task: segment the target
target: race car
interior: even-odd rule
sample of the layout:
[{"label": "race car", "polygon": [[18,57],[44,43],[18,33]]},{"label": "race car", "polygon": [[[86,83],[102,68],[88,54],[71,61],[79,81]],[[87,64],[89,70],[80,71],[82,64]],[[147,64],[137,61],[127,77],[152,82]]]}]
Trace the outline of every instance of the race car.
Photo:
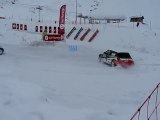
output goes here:
[{"label": "race car", "polygon": [[4,52],[4,49],[0,46],[0,54],[1,56]]},{"label": "race car", "polygon": [[112,50],[108,50],[106,51],[102,54],[99,54],[99,58],[98,56],[99,61],[107,64],[113,67],[117,66],[118,65],[123,66],[121,67],[126,67],[134,65],[134,61],[133,60],[128,52],[117,52]]}]

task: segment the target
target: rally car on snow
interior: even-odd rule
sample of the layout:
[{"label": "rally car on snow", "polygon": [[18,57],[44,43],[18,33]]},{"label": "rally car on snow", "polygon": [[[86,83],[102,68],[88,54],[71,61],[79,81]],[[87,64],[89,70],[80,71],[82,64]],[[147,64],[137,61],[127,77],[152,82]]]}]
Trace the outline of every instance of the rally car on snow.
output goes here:
[{"label": "rally car on snow", "polygon": [[111,50],[106,50],[108,51],[103,52],[105,53],[99,54],[98,60],[99,58],[99,61],[107,64],[113,67],[117,66],[118,65],[123,66],[121,67],[126,67],[134,65],[134,61],[133,60],[128,52],[118,52]]},{"label": "rally car on snow", "polygon": [[4,49],[0,46],[0,54],[1,56],[4,52]]}]

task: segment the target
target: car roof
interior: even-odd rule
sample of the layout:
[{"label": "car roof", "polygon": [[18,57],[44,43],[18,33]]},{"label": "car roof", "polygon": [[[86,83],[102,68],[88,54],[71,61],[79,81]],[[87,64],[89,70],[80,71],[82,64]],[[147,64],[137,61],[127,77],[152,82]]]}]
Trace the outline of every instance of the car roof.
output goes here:
[{"label": "car roof", "polygon": [[108,51],[118,53],[116,51],[112,50],[107,50],[106,53]]},{"label": "car roof", "polygon": [[127,52],[118,52],[117,55],[118,57],[123,58],[131,58],[130,54]]}]

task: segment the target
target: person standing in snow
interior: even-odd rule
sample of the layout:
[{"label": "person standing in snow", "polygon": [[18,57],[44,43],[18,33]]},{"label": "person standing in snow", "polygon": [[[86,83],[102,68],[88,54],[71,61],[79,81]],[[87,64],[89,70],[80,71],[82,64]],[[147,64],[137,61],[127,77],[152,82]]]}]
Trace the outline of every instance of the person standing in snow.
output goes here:
[{"label": "person standing in snow", "polygon": [[45,36],[47,35],[47,30],[43,30],[45,31],[42,33],[42,39],[45,40]]}]

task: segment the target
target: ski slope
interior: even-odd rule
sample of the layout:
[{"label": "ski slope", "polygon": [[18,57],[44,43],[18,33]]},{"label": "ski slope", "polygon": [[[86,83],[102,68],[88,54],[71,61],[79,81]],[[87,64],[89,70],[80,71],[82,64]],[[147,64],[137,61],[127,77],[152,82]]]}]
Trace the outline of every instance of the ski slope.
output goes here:
[{"label": "ski slope", "polygon": [[[159,73],[160,69],[160,50],[159,46],[160,42],[160,29],[158,29],[159,24],[157,22],[155,28],[153,25],[151,30],[149,25],[140,25],[138,28],[127,21],[119,24],[85,25],[75,26],[78,28],[83,27],[84,29],[91,28],[92,30],[88,36],[84,41],[80,41],[78,36],[77,40],[74,40],[74,36],[79,29],[69,38],[62,42],[51,44],[46,44],[41,41],[41,34],[34,34],[34,26],[38,24],[36,21],[38,16],[33,23],[22,14],[25,8],[29,17],[31,12],[28,12],[29,7],[22,8],[7,4],[0,10],[2,15],[8,16],[6,20],[0,20],[0,45],[2,45],[5,50],[5,54],[0,57],[0,64],[1,68],[0,73],[0,119],[5,120],[69,120],[129,120],[133,114],[145,99],[156,86],[159,82],[160,77]],[[126,69],[119,67],[112,68],[98,61],[98,55],[108,49],[111,49],[119,51],[129,51],[136,65],[132,68]],[[31,1],[17,1],[17,5],[27,4],[34,5],[38,3],[47,6],[54,4],[55,9],[59,9],[59,7],[63,1],[49,1],[45,2],[41,0],[35,0]],[[23,22],[29,25],[29,32],[19,31],[15,31],[11,29],[11,24],[16,21]],[[99,33],[91,43],[86,42],[95,29],[99,29]],[[87,4],[83,5],[85,1],[78,2],[81,6],[79,9],[91,4],[95,1],[87,1]],[[18,15],[12,15],[13,13],[9,8],[19,11],[22,19],[19,19]],[[74,25],[66,24],[66,34],[70,31]],[[64,1],[71,6],[67,8],[75,7],[74,1],[73,2]],[[51,24],[50,14],[49,17],[40,24],[47,24],[44,21],[49,21],[48,24]],[[103,10],[105,10],[104,6],[106,1],[102,0],[100,5]],[[70,46],[77,47],[77,51],[71,51]],[[68,14],[69,19],[74,19],[72,14]],[[131,2],[129,1],[128,7],[130,7]],[[42,12],[49,14],[46,10]],[[146,4],[152,2],[148,0]],[[159,1],[154,0],[154,4]],[[149,16],[149,13],[144,13]],[[6,14],[7,11],[10,14]]]}]

